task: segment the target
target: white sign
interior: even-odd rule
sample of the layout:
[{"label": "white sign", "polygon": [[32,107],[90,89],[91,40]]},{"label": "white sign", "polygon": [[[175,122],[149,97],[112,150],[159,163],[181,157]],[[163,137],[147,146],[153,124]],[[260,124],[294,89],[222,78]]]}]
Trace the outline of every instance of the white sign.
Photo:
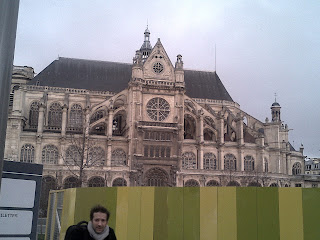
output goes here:
[{"label": "white sign", "polygon": [[16,179],[6,178],[2,178],[1,185],[0,203],[0,207],[8,207],[29,208],[33,208],[34,204],[36,184],[36,181],[32,180]]},{"label": "white sign", "polygon": [[4,235],[8,234],[9,235],[29,235],[31,232],[32,225],[33,213],[32,211],[18,210],[0,210],[0,233]]}]

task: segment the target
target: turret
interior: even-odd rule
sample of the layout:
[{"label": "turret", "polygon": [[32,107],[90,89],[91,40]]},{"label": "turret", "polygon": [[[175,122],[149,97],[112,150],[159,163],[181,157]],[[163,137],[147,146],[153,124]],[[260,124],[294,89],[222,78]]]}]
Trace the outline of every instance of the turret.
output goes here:
[{"label": "turret", "polygon": [[281,107],[279,103],[277,101],[276,103],[276,98],[275,101],[272,105],[271,108],[272,122],[275,123],[280,123],[281,121],[281,116],[280,118],[281,110],[280,112]]},{"label": "turret", "polygon": [[150,41],[150,32],[148,28],[148,25],[144,33],[144,42],[141,47],[140,50],[141,54],[142,52],[142,58],[144,62],[148,57],[152,50],[152,47]]}]

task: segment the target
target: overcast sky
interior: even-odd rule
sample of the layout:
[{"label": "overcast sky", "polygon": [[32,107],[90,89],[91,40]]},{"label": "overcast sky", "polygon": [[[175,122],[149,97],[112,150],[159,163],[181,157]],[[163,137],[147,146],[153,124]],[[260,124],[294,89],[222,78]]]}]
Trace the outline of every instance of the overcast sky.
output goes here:
[{"label": "overcast sky", "polygon": [[[106,0],[20,0],[14,65],[32,66],[37,74],[59,56],[64,57],[111,61],[131,63],[136,50],[140,48],[143,42],[143,33],[148,22],[153,46],[159,37],[173,63],[177,54],[182,54],[185,68],[189,69],[214,71],[216,66],[217,73],[234,101],[240,104],[242,110],[264,122],[266,117],[271,118],[270,107],[275,99],[274,93],[277,93],[277,101],[281,106],[281,119],[290,127],[290,141],[297,150],[303,142],[307,157],[320,157],[320,0],[303,1],[299,0],[276,1],[258,0],[210,0],[206,1],[196,0],[171,1],[161,0],[156,1]],[[217,52],[215,64],[215,44]]]}]

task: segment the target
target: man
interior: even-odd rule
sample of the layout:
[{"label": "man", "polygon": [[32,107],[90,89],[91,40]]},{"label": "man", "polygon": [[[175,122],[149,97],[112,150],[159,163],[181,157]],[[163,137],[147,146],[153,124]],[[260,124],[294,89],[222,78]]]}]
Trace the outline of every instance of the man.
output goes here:
[{"label": "man", "polygon": [[[76,230],[71,231],[67,230],[66,237],[65,239],[78,240],[117,240],[113,229],[108,226],[108,221],[110,216],[110,212],[104,207],[100,205],[97,205],[92,208],[90,212],[90,220],[88,224],[84,229],[83,225],[79,226],[82,222],[77,225],[77,228],[73,228]],[[69,231],[70,233],[67,232]]]}]

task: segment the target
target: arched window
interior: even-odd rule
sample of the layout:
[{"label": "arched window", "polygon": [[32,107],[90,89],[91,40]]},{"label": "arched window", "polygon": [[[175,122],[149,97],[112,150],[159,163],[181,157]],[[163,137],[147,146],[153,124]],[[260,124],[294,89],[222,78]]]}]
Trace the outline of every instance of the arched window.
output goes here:
[{"label": "arched window", "polygon": [[[122,114],[118,114],[114,117],[112,127],[112,135],[117,136],[122,136],[124,134],[126,125],[126,120],[124,115]],[[123,114],[123,111],[122,112]]]},{"label": "arched window", "polygon": [[100,110],[96,112],[91,116],[90,120],[90,124],[104,117],[105,116],[105,112],[102,110]]},{"label": "arched window", "polygon": [[224,169],[227,170],[231,170],[235,171],[237,169],[236,166],[236,157],[232,154],[226,154],[224,157]]},{"label": "arched window", "polygon": [[197,181],[193,179],[189,179],[191,180],[187,180],[184,185],[186,187],[199,187],[200,186],[198,182],[199,181]]},{"label": "arched window", "polygon": [[217,164],[215,163],[217,163],[215,154],[211,153],[205,153],[203,157],[203,168],[206,169],[216,170],[217,168]]},{"label": "arched window", "polygon": [[127,181],[123,178],[117,178],[113,181],[112,186],[115,187],[127,186]]},{"label": "arched window", "polygon": [[53,145],[48,145],[44,147],[42,151],[42,163],[47,164],[58,164],[58,155],[59,155],[57,147]]},{"label": "arched window", "polygon": [[38,125],[39,109],[39,102],[32,102],[31,107],[30,105],[29,118],[29,126],[32,127],[36,128]]},{"label": "arched window", "polygon": [[196,163],[196,157],[194,153],[190,152],[186,152],[182,154],[182,168],[187,169],[195,169],[197,168]]},{"label": "arched window", "polygon": [[105,161],[105,151],[100,147],[93,147],[89,149],[88,162],[89,165],[94,166],[103,166]]},{"label": "arched window", "polygon": [[269,187],[278,187],[278,184],[276,183],[272,183],[272,185],[271,183]]},{"label": "arched window", "polygon": [[163,169],[159,168],[152,168],[146,172],[145,183],[148,186],[168,186],[168,175]]},{"label": "arched window", "polygon": [[103,187],[105,186],[105,182],[103,178],[101,177],[91,177],[93,178],[89,179],[88,184],[89,187]]},{"label": "arched window", "polygon": [[64,161],[65,159],[66,164],[71,165],[75,165],[79,166],[81,165],[82,151],[81,146],[72,145],[68,147],[66,151],[66,155]]},{"label": "arched window", "polygon": [[149,118],[155,121],[161,121],[165,120],[168,116],[170,112],[170,106],[168,102],[165,99],[156,97],[148,101],[148,102],[146,106],[148,117],[149,115]]},{"label": "arched window", "polygon": [[203,134],[204,136],[204,140],[207,141],[216,141],[216,137],[213,131],[209,129],[205,129]]},{"label": "arched window", "polygon": [[21,151],[20,158],[20,162],[34,163],[32,162],[34,162],[34,157],[35,151],[34,147],[30,144],[26,144],[22,146]]},{"label": "arched window", "polygon": [[240,184],[236,181],[231,181],[226,185],[229,186],[240,186]]},{"label": "arched window", "polygon": [[300,175],[301,173],[301,163],[297,162],[293,164],[292,171],[292,175]]},{"label": "arched window", "polygon": [[266,158],[264,158],[264,172],[268,172],[269,171],[268,166],[268,159]]},{"label": "arched window", "polygon": [[191,115],[187,114],[186,114],[184,118],[184,139],[195,139],[196,124],[195,120]]},{"label": "arched window", "polygon": [[121,166],[126,165],[126,155],[125,151],[119,148],[117,149],[116,149],[112,152],[111,161],[111,165],[114,166]]},{"label": "arched window", "polygon": [[73,188],[80,187],[80,183],[78,178],[71,176],[69,177],[67,177],[64,182],[64,189],[71,188]]},{"label": "arched window", "polygon": [[51,176],[44,176],[42,179],[41,190],[40,203],[39,216],[44,217],[48,216],[47,215],[47,213],[49,194],[50,190],[56,190],[57,188],[57,186],[55,178]]},{"label": "arched window", "polygon": [[244,157],[244,170],[247,171],[254,171],[254,158],[252,156],[248,155]]},{"label": "arched window", "polygon": [[207,182],[206,186],[213,186],[211,187],[215,186],[219,186],[220,185],[219,182],[218,182],[215,180],[211,180]]},{"label": "arched window", "polygon": [[253,181],[252,183],[251,181],[248,185],[248,187],[261,187],[261,184],[259,182]]},{"label": "arched window", "polygon": [[83,124],[83,110],[80,104],[73,104],[70,110],[69,121],[69,127],[76,128],[82,128]]},{"label": "arched window", "polygon": [[62,124],[62,108],[60,104],[61,103],[56,102],[52,104],[51,105],[49,109],[48,120],[48,126],[51,127],[55,127],[60,128]]}]

